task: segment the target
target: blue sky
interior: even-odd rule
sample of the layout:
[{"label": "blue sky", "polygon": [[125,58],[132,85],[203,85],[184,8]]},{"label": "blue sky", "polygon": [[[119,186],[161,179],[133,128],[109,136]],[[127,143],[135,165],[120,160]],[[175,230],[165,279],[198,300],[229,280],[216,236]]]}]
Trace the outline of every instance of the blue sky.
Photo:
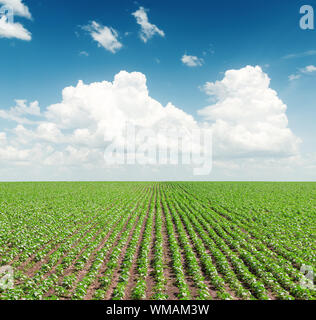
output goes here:
[{"label": "blue sky", "polygon": [[[76,86],[79,79],[88,84],[94,82],[113,81],[114,76],[122,70],[129,72],[137,71],[145,75],[150,97],[158,101],[164,106],[170,102],[198,121],[202,121],[201,114],[197,112],[210,104],[210,98],[201,88],[208,82],[222,81],[227,70],[239,70],[247,66],[260,66],[262,70],[271,80],[270,87],[277,92],[279,99],[288,106],[286,113],[292,133],[301,139],[300,150],[301,155],[314,153],[316,106],[316,72],[303,72],[304,68],[316,65],[316,30],[302,30],[299,26],[300,15],[299,10],[302,5],[308,4],[316,8],[316,1],[266,0],[209,0],[183,1],[177,0],[167,1],[89,0],[64,1],[60,0],[24,0],[23,4],[28,7],[33,19],[17,16],[14,21],[21,23],[31,34],[31,41],[26,41],[14,38],[0,37],[0,55],[2,63],[0,75],[0,110],[8,110],[14,106],[16,99],[23,99],[29,102],[38,101],[42,113],[48,106],[62,101],[62,91],[65,87]],[[114,53],[107,50],[92,39],[90,32],[85,27],[91,25],[92,21],[115,30],[122,47]],[[164,32],[164,36],[156,34],[145,43],[139,36],[140,27],[132,13],[144,7],[150,22]],[[18,125],[14,122],[0,117],[0,130],[11,136],[11,130]],[[184,54],[202,59],[201,66],[191,67],[184,64],[181,60]],[[266,174],[257,179],[270,179],[269,169],[265,169]],[[238,174],[235,179],[248,179],[248,175]],[[217,179],[229,179],[222,173],[218,173]],[[309,175],[306,170],[302,175],[302,179],[306,179]],[[289,75],[298,75],[297,79],[289,80]],[[292,179],[301,179],[293,173]],[[50,178],[44,173],[43,178]]]}]

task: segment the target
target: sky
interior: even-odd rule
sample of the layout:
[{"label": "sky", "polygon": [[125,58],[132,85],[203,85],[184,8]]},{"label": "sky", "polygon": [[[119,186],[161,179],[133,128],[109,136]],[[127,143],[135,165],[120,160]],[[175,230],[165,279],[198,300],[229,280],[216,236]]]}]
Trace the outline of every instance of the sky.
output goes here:
[{"label": "sky", "polygon": [[[199,0],[194,1],[166,0],[157,1],[99,0],[0,0],[0,56],[1,60],[0,83],[0,181],[61,180],[244,180],[316,181],[315,123],[316,113],[316,29],[302,29],[300,25],[301,18],[311,11],[299,12],[304,4],[316,10],[316,0],[293,1],[289,0]],[[126,123],[133,125],[138,135],[131,152],[134,163],[109,163],[108,147],[115,145],[117,149],[132,146],[126,139]],[[158,155],[149,152],[164,146],[191,155],[191,163],[160,163]],[[212,152],[198,163],[192,160],[199,152],[197,142],[192,143],[193,132],[212,132]],[[187,132],[180,150],[175,136],[171,137],[167,129]],[[194,168],[207,162],[208,172],[196,175]],[[151,138],[141,140],[140,135],[150,131]]]}]

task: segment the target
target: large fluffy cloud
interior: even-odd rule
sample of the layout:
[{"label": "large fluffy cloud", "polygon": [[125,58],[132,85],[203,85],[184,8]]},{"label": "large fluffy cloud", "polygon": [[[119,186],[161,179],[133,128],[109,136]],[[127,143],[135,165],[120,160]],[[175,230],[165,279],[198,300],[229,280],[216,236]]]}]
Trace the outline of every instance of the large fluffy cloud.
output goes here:
[{"label": "large fluffy cloud", "polygon": [[63,98],[62,102],[48,107],[45,116],[47,120],[55,124],[62,129],[73,130],[77,137],[81,136],[85,139],[91,138],[99,141],[104,140],[104,133],[107,132],[113,136],[116,136],[122,132],[127,122],[140,127],[152,128],[160,124],[170,123],[170,125],[181,126],[191,126],[196,124],[193,118],[174,106],[170,102],[165,108],[157,101],[149,96],[149,94],[146,83],[146,77],[142,73],[136,72],[129,73],[125,71],[121,71],[115,77],[113,82],[104,81],[89,84],[85,84],[81,81],[74,87],[68,87],[64,89],[62,94]]},{"label": "large fluffy cloud", "polygon": [[[164,106],[149,96],[145,75],[138,72],[129,73],[124,70],[117,74],[112,82],[105,81],[86,84],[81,81],[75,86],[66,87],[62,93],[62,102],[48,106],[44,113],[40,113],[38,103],[34,102],[27,106],[25,101],[17,100],[17,106],[6,111],[1,109],[0,117],[18,122],[18,126],[10,132],[10,145],[25,151],[24,154],[27,160],[33,152],[26,152],[36,144],[43,146],[41,163],[56,163],[57,159],[61,161],[60,165],[73,163],[77,165],[91,161],[95,164],[102,166],[104,151],[108,144],[114,141],[119,144],[124,144],[126,136],[126,126],[130,125],[137,130],[150,130],[156,135],[150,143],[157,145],[167,143],[169,147],[177,148],[178,139],[177,135],[171,136],[174,130],[179,132],[185,130],[189,131],[200,128],[192,117],[170,103]],[[146,143],[140,139],[136,144],[135,152]],[[30,121],[23,117],[27,114],[37,118]],[[10,149],[10,160],[14,150]],[[21,161],[21,154],[16,159]]]},{"label": "large fluffy cloud", "polygon": [[203,88],[206,94],[216,99],[216,103],[205,108],[199,111],[199,114],[212,123],[212,127],[214,132],[214,141],[217,155],[235,156],[289,156],[297,153],[300,141],[292,132],[288,126],[288,120],[286,114],[286,106],[277,95],[277,92],[270,88],[270,80],[267,74],[265,74],[259,66],[248,66],[239,70],[230,70],[226,72],[224,78],[220,81],[206,83]]},{"label": "large fluffy cloud", "polygon": [[24,4],[22,0],[0,0],[0,5],[4,5],[8,7],[12,8],[13,12],[14,15],[17,16],[25,17],[26,18],[31,19],[32,17],[28,7]]},{"label": "large fluffy cloud", "polygon": [[[204,91],[209,95],[216,98],[217,102],[199,111],[204,120],[200,124],[190,115],[170,103],[164,106],[149,95],[145,75],[141,73],[121,71],[115,76],[113,81],[104,81],[87,84],[80,80],[75,86],[66,87],[63,91],[61,102],[49,106],[41,112],[36,101],[29,104],[22,100],[18,100],[15,107],[8,110],[0,110],[0,118],[18,123],[16,127],[0,132],[0,161],[2,168],[15,166],[28,166],[33,169],[28,172],[34,173],[34,163],[38,169],[53,166],[58,170],[69,168],[69,173],[76,169],[78,174],[92,170],[107,170],[104,158],[104,151],[112,140],[122,146],[126,131],[126,124],[131,124],[138,130],[152,130],[156,135],[155,139],[150,137],[147,141],[140,139],[136,141],[136,149],[129,152],[141,153],[147,144],[166,145],[171,150],[178,148],[179,142],[176,134],[180,132],[189,134],[182,139],[181,152],[200,152],[191,144],[190,133],[201,128],[207,128],[213,131],[215,166],[237,171],[242,163],[271,163],[270,159],[283,159],[297,157],[299,140],[289,129],[286,114],[286,107],[278,97],[276,92],[270,88],[270,80],[260,67],[248,67],[242,69],[227,71],[223,80],[205,84]],[[122,179],[127,174],[123,165]],[[168,171],[171,176],[174,172]],[[81,178],[75,175],[74,179]]]},{"label": "large fluffy cloud", "polygon": [[0,18],[0,38],[16,38],[21,40],[30,41],[31,39],[31,33],[26,29],[19,23],[14,23],[8,22],[6,16],[4,16]]},{"label": "large fluffy cloud", "polygon": [[27,6],[20,0],[0,0],[0,38],[14,38],[27,41],[31,41],[31,34],[22,24],[13,21],[15,16],[19,16],[30,19],[32,18],[29,10]]}]

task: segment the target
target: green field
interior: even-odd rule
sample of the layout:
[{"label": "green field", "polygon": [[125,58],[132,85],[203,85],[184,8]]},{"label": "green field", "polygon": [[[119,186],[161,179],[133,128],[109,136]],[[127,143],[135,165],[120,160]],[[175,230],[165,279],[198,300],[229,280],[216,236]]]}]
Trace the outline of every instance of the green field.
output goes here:
[{"label": "green field", "polygon": [[0,183],[0,266],[11,266],[14,272],[14,288],[0,288],[0,299],[205,299],[316,299],[316,293],[311,284],[304,286],[306,278],[300,270],[305,265],[312,269],[309,274],[316,273],[315,235],[316,219],[316,183],[168,182],[55,182],[49,183]]}]

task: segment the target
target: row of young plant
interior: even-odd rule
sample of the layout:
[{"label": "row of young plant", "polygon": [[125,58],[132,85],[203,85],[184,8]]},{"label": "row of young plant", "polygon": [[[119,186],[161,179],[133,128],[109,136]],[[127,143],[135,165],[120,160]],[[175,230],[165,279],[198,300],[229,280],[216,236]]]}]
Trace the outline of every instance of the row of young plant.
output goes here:
[{"label": "row of young plant", "polygon": [[[49,250],[58,244],[61,239],[61,235],[64,235],[66,238],[78,229],[78,225],[75,223],[68,222],[66,217],[63,225],[60,220],[50,227],[51,233],[47,232],[45,235],[33,226],[39,224],[39,217],[31,212],[25,212],[33,218],[33,221],[27,225],[21,221],[19,223],[20,225],[10,237],[5,237],[10,244],[4,251],[5,245],[1,246],[1,265],[10,264],[15,267],[18,267],[21,263],[25,261],[35,253],[40,251],[40,249],[45,250]],[[87,217],[83,217],[83,222],[88,223],[89,219]],[[17,239],[24,241],[23,245],[17,243]],[[19,217],[16,217],[17,221],[18,222]],[[4,232],[2,236],[6,236]],[[42,257],[38,256],[39,260]],[[23,230],[21,227],[23,224]],[[52,233],[54,237],[52,239]]]},{"label": "row of young plant", "polygon": [[[88,259],[96,243],[104,238],[113,225],[123,217],[125,216],[126,211],[121,209],[119,210],[113,208],[107,214],[99,215],[97,221],[97,227],[94,233],[88,233],[84,230],[67,241],[52,254],[47,263],[42,264],[39,270],[30,278],[22,272],[17,272],[15,273],[17,281],[21,283],[12,290],[7,291],[5,297],[16,299],[22,297],[28,299],[39,299],[52,287],[56,286],[56,289],[59,294],[66,294],[58,284],[62,281],[65,287],[70,287],[72,282],[75,281],[75,274],[70,275],[63,281],[63,275],[67,270],[73,266],[77,272],[82,269],[84,264]],[[134,199],[130,197],[129,201],[132,206]],[[50,276],[45,277],[46,274],[50,274]]]},{"label": "row of young plant", "polygon": [[173,272],[175,276],[176,284],[179,290],[177,297],[181,300],[187,300],[191,299],[191,294],[187,282],[185,275],[184,269],[185,267],[182,262],[181,250],[176,236],[171,216],[168,210],[167,204],[161,191],[161,189],[159,189],[161,205],[162,209],[163,217],[165,224],[168,236],[168,243],[172,257],[171,257]]},{"label": "row of young plant", "polygon": [[[3,295],[1,297],[16,299],[23,297],[31,299],[34,298],[41,298],[43,293],[42,290],[38,290],[37,283],[38,282],[42,284],[46,273],[50,272],[59,259],[59,257],[65,256],[63,260],[59,265],[60,267],[55,268],[55,273],[58,274],[64,270],[78,254],[77,250],[81,250],[81,246],[88,244],[92,237],[92,235],[87,233],[88,228],[87,226],[87,230],[83,230],[74,236],[70,238],[58,249],[50,256],[47,263],[42,263],[39,268],[35,274],[28,275],[22,270],[15,271],[15,279],[18,284],[13,290],[9,290]],[[79,245],[74,247],[72,246],[79,242]],[[54,274],[55,282],[58,278]],[[73,251],[69,250],[73,247]]]},{"label": "row of young plant", "polygon": [[[278,299],[291,299],[291,295],[296,298],[301,299],[311,299],[310,291],[298,286],[289,275],[290,274],[296,278],[302,275],[287,261],[283,259],[283,257],[278,256],[277,260],[272,258],[264,251],[261,252],[255,247],[250,239],[245,239],[244,236],[233,230],[229,230],[228,222],[224,221],[217,221],[220,223],[215,223],[214,230],[221,236],[225,235],[224,238],[226,242],[233,250],[235,249],[240,255],[240,256],[247,264],[266,284],[274,293]],[[222,229],[226,222],[227,227],[225,231]]]},{"label": "row of young plant", "polygon": [[[288,205],[291,198],[287,195],[291,188],[286,189],[286,197],[281,193],[273,193],[273,198],[269,197],[262,205],[257,199],[248,205],[249,200],[238,205],[238,203],[231,205],[226,201],[217,206],[219,212],[227,218],[246,229],[251,235],[259,240],[278,254],[291,262],[298,270],[304,264],[313,266],[316,272],[316,258],[315,241],[313,241],[313,231],[311,228],[311,222],[314,218],[312,214],[313,208],[312,200],[304,204],[304,192],[300,193],[298,199],[293,205]],[[195,193],[196,189],[193,193],[201,198],[205,192]],[[270,188],[276,184],[269,184]],[[255,192],[251,197],[256,197]],[[264,208],[268,205],[269,209]],[[290,185],[292,189],[294,185]]]},{"label": "row of young plant", "polygon": [[[168,193],[164,193],[164,201],[165,209],[168,215],[170,214],[176,229],[181,246],[183,249],[185,254],[186,268],[190,277],[192,278],[197,289],[197,296],[196,298],[200,300],[211,299],[211,296],[208,288],[205,282],[204,276],[198,260],[190,244],[190,240],[187,235],[185,229],[183,225],[176,209],[175,210],[175,205],[168,195]],[[202,252],[204,248],[200,247],[196,250],[199,252],[203,266],[207,273],[210,277],[211,282],[214,286],[218,292],[216,296],[226,299],[231,299],[230,295],[226,292],[223,285],[224,283],[221,284],[222,279],[215,274],[214,273],[215,269],[211,262],[212,261],[205,261],[207,260],[206,256]]]},{"label": "row of young plant", "polygon": [[249,237],[248,233],[240,232],[240,228],[236,228],[236,224],[231,222],[213,210],[211,216],[208,211],[203,208],[206,207],[200,203],[202,202],[194,202],[195,205],[199,206],[199,210],[203,212],[206,219],[212,223],[213,228],[226,242],[234,250],[239,250],[240,255],[253,271],[259,273],[264,281],[279,299],[290,299],[292,298],[289,293],[296,298],[301,299],[311,299],[314,294],[307,289],[301,288],[298,284],[303,275],[288,261],[281,256],[270,250],[258,239]]},{"label": "row of young plant", "polygon": [[166,263],[164,260],[164,250],[163,227],[163,216],[162,209],[160,204],[161,202],[160,193],[158,189],[161,186],[158,184],[155,195],[156,196],[155,203],[155,232],[154,255],[154,274],[155,284],[153,288],[153,293],[151,299],[156,300],[165,300],[170,298],[166,292],[166,286],[167,280],[165,277],[165,268],[167,268]]},{"label": "row of young plant", "polygon": [[[209,226],[203,220],[202,222],[198,213],[193,214],[189,208],[189,202],[186,202],[185,205],[186,210],[184,214],[187,215],[192,222],[197,232],[208,246],[214,248],[216,245],[220,251],[227,257],[228,265],[231,265],[237,277],[242,284],[245,288],[250,290],[253,295],[260,300],[264,300],[269,299],[265,288],[262,282],[258,281],[256,277],[252,274],[239,256],[234,252],[226,245],[224,240],[217,236]],[[179,206],[181,206],[179,199]]]},{"label": "row of young plant", "polygon": [[[66,256],[71,247],[76,247],[80,242],[82,246],[82,241],[85,237],[89,237],[93,234],[101,232],[102,228],[99,224],[104,220],[104,214],[94,218],[93,225],[91,220],[84,226],[80,228],[74,230],[73,234],[69,234],[69,229],[65,233],[61,233],[62,237],[57,240],[49,243],[46,247],[39,251],[29,259],[25,262],[18,266],[17,264],[12,265],[18,270],[23,271],[23,273],[31,273],[30,276],[32,276],[36,271],[36,270],[42,266],[49,271],[61,258]],[[106,214],[110,215],[111,211]],[[34,270],[33,272],[30,270]]]},{"label": "row of young plant", "polygon": [[[127,254],[130,258],[130,253],[131,253],[128,249],[132,240],[135,240],[134,235],[139,232],[138,226],[141,226],[143,220],[145,216],[145,207],[148,201],[148,197],[151,192],[150,190],[147,190],[142,199],[142,202],[138,209],[135,210],[132,217],[123,233],[121,234],[118,242],[113,249],[109,258],[108,262],[106,263],[105,270],[102,274],[102,276],[98,279],[100,284],[99,288],[94,292],[94,298],[100,300],[104,299],[107,292],[113,280],[114,271],[119,271],[120,266],[118,263],[121,256],[122,248],[127,245],[127,248],[125,254],[122,258],[127,258]],[[128,238],[130,238],[128,242]]]},{"label": "row of young plant", "polygon": [[[238,214],[235,214],[231,211],[226,209],[222,204],[218,205],[209,202],[209,201],[204,195],[203,197],[203,192],[198,193],[198,195],[192,191],[191,195],[192,197],[194,193],[194,199],[199,199],[198,202],[205,208],[211,209],[212,212],[217,213],[222,217],[225,217],[228,221],[233,222],[234,228],[242,232],[247,236],[246,232],[244,231],[248,231],[252,232],[257,229],[259,233],[256,233],[256,237],[250,237],[258,240],[258,244],[260,243],[262,249],[263,244],[262,241],[262,236],[260,230],[262,231],[262,227],[259,223],[254,223],[253,219],[257,222],[257,217],[253,218],[251,220],[251,214],[247,213],[243,213],[243,210],[239,208],[238,210]],[[246,219],[248,222],[253,221],[250,227],[245,224]],[[274,251],[269,250],[267,246],[265,251],[271,252],[272,256],[274,253]],[[208,207],[204,204],[209,203],[209,205]]]},{"label": "row of young plant", "polygon": [[[68,293],[67,291],[66,297],[79,300],[85,297],[90,286],[98,279],[99,271],[103,264],[105,259],[109,256],[109,261],[113,261],[114,251],[120,249],[116,246],[118,241],[123,241],[122,239],[126,237],[129,229],[134,222],[136,216],[134,213],[137,209],[139,205],[143,200],[145,196],[141,195],[126,205],[122,200],[121,204],[124,209],[122,209],[122,215],[119,216],[110,233],[106,232],[96,241],[92,245],[91,253],[77,273],[81,270],[81,274],[80,278],[73,272],[68,276],[74,280],[70,283],[65,283],[65,279],[61,282],[61,286],[67,286]],[[108,282],[112,279],[109,277]],[[103,280],[105,283],[105,276]]]},{"label": "row of young plant", "polygon": [[[146,299],[146,278],[148,274],[149,265],[150,261],[149,260],[149,256],[150,246],[152,242],[152,235],[153,225],[155,210],[155,202],[156,196],[153,196],[150,201],[150,205],[148,209],[148,216],[144,230],[142,236],[139,253],[137,260],[137,268],[136,266],[137,273],[136,278],[136,282],[132,290],[131,298],[135,300]],[[156,193],[155,189],[154,185],[154,193]]]},{"label": "row of young plant", "polygon": [[[190,216],[194,220],[190,220],[188,215],[186,215],[187,211],[180,207],[177,200],[173,199],[176,209],[180,216],[193,242],[203,264],[210,281],[217,291],[218,298],[223,299],[230,299],[231,297],[226,290],[226,282],[238,298],[248,299],[252,297],[251,293],[245,289],[231,268],[224,254],[218,249],[216,244],[210,239],[208,235],[198,224],[194,217]],[[212,257],[214,258],[215,266],[213,264]],[[174,191],[167,194],[172,195]],[[222,276],[219,275],[219,271]]]},{"label": "row of young plant", "polygon": [[[253,280],[257,279],[259,280],[270,289],[272,289],[272,292],[278,296],[278,298],[291,299],[288,293],[280,287],[275,279],[265,272],[261,264],[256,261],[254,257],[250,253],[246,251],[241,249],[242,242],[234,242],[235,246],[231,244],[230,237],[224,232],[219,232],[221,226],[217,223],[212,220],[212,215],[208,214],[204,215],[203,211],[196,209],[193,211],[198,213],[196,217],[198,221],[204,229],[212,238],[219,247],[225,252],[230,253],[230,258],[233,265],[239,263],[239,268],[243,268],[243,272],[248,273],[247,278],[253,281]],[[258,287],[258,282],[254,288],[250,287],[255,295],[260,299],[265,299],[269,298],[268,294],[262,285]],[[233,252],[237,252],[239,256],[233,254]],[[195,207],[192,205],[193,209]],[[244,269],[247,268],[248,270]]]},{"label": "row of young plant", "polygon": [[[49,215],[44,211],[39,209],[26,212],[25,211],[17,217],[11,219],[11,223],[17,229],[14,233],[15,242],[11,239],[11,250],[1,254],[1,265],[10,264],[16,269],[19,269],[22,264],[24,272],[37,262],[41,260],[53,249],[59,246],[64,242],[68,240],[70,236],[79,232],[86,226],[91,226],[91,222],[100,214],[104,212],[98,209],[97,214],[93,211],[93,215],[83,215],[81,210],[73,210],[63,205],[63,210],[60,214],[60,208]],[[113,203],[117,195],[111,194],[108,198],[109,203]],[[22,242],[23,245],[15,243],[17,241]],[[24,221],[27,216],[27,223]],[[50,216],[50,220],[46,217]]]},{"label": "row of young plant", "polygon": [[[205,210],[199,202],[189,201],[194,208],[194,212],[199,212],[198,218],[202,224],[205,222],[210,225],[205,229],[210,233],[212,233],[214,237],[218,237],[225,241],[229,248],[238,253],[240,257],[251,272],[255,274],[273,293],[278,299],[293,299],[293,296],[300,299],[310,299],[311,295],[308,290],[298,287],[291,279],[284,270],[284,266],[282,265],[282,261],[278,261],[278,265],[274,261],[258,251],[251,243],[251,239],[245,239],[246,235],[231,229],[228,231],[230,224],[228,221],[213,211],[211,215],[209,211]],[[291,265],[287,264],[288,269],[294,269]]]},{"label": "row of young plant", "polygon": [[[290,233],[291,223],[290,221],[288,228],[281,228],[277,226],[278,221],[271,221],[271,219],[264,219],[263,224],[258,223],[259,218],[255,218],[255,221],[251,221],[247,218],[245,218],[246,214],[249,210],[239,210],[238,216],[236,216],[225,208],[217,208],[223,215],[229,216],[231,220],[237,223],[253,237],[255,238],[267,247],[290,262],[299,269],[304,264],[315,265],[316,257],[314,250],[311,248],[310,243],[306,246],[301,245],[301,248],[290,243],[289,240],[291,237]],[[274,225],[273,229],[270,225]],[[256,211],[253,208],[252,211]],[[287,239],[284,239],[286,235]],[[310,240],[313,237],[309,237]]]},{"label": "row of young plant", "polygon": [[141,214],[138,222],[136,225],[134,232],[130,241],[127,248],[124,258],[122,262],[119,276],[119,280],[116,287],[114,288],[112,298],[114,300],[123,300],[126,296],[126,288],[129,282],[134,281],[130,277],[131,270],[134,262],[137,257],[137,249],[140,244],[141,234],[142,229],[148,218],[148,208],[144,205],[142,209],[139,210]]},{"label": "row of young plant", "polygon": [[[98,290],[99,297],[103,297],[101,293],[107,294],[106,293],[113,280],[113,276],[114,272],[118,267],[118,263],[123,247],[126,243],[133,227],[137,221],[139,217],[135,212],[136,207],[133,212],[126,225],[121,225],[126,222],[124,218],[120,224],[116,233],[112,240],[106,242],[113,248],[110,255],[109,260],[106,265],[106,269],[101,279],[102,283],[101,289]],[[96,279],[99,273],[99,269],[102,265],[102,261],[99,256],[94,262],[86,275],[78,282],[76,287],[72,296],[73,299],[83,299],[87,294],[87,290]]]}]

